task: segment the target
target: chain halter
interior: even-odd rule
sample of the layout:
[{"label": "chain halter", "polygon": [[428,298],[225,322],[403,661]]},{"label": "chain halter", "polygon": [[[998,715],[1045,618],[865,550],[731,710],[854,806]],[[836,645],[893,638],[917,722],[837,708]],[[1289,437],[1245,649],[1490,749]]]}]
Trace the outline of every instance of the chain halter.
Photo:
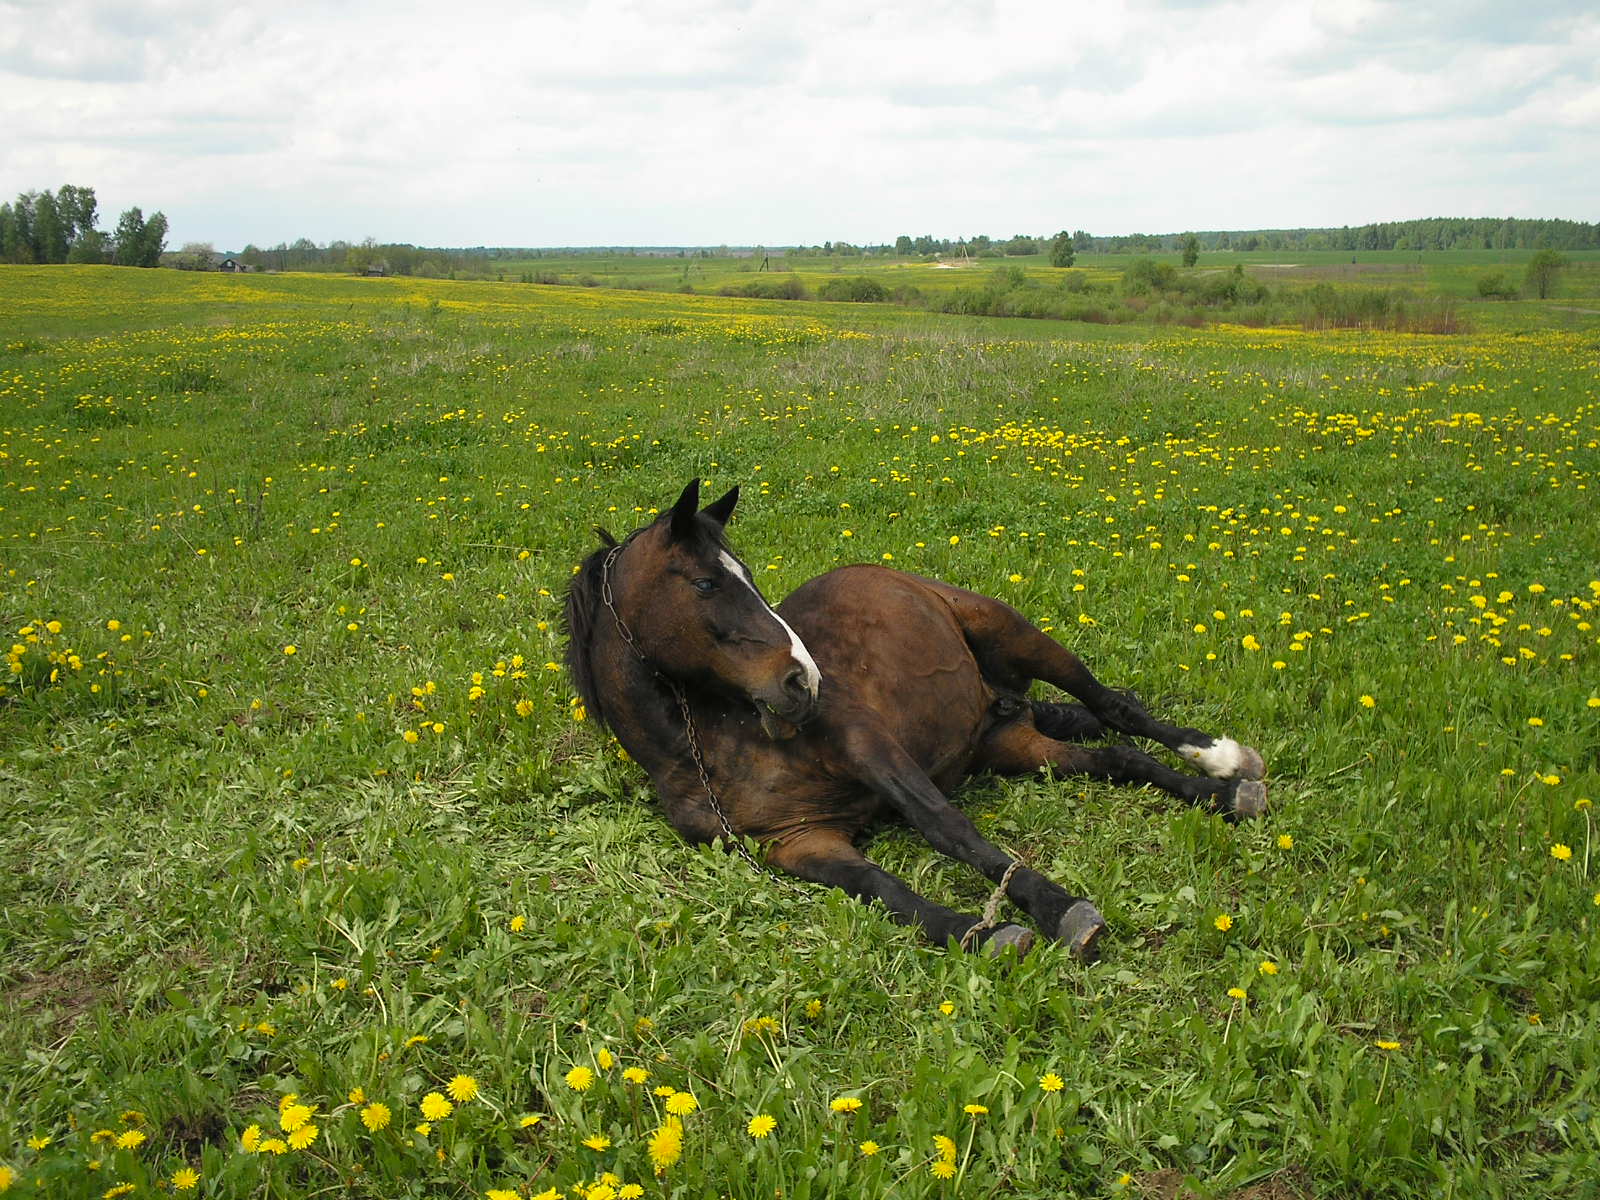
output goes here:
[{"label": "chain halter", "polygon": [[678,705],[683,722],[690,754],[706,797],[723,830],[725,843],[750,864],[754,869],[782,887],[796,894],[805,895],[805,891],[758,860],[735,830],[712,785],[700,746],[687,695],[680,685],[653,666],[645,656],[634,635],[616,608],[610,578],[612,566],[627,542],[611,547],[602,563],[600,597],[612,617],[618,632],[640,663],[671,691]]}]

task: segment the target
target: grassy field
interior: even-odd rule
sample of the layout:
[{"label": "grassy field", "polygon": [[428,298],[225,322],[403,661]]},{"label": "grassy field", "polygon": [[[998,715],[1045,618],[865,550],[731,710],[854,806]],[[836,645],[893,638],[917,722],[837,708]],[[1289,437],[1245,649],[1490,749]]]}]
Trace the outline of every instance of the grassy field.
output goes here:
[{"label": "grassy field", "polygon": [[[0,1034],[12,1048],[0,1086],[0,1184],[21,1195],[692,1197],[948,1196],[1590,1196],[1600,1175],[1600,892],[1591,800],[1600,795],[1599,319],[1560,299],[1454,337],[966,320],[894,309],[483,283],[0,267],[0,754]],[[1100,906],[1110,922],[1103,961],[1087,968],[1046,946],[1015,967],[944,951],[837,893],[779,891],[732,856],[687,848],[664,824],[637,772],[579,710],[560,662],[559,603],[596,524],[628,531],[695,476],[746,489],[731,533],[772,600],[836,563],[882,560],[1008,599],[1170,718],[1257,744],[1269,758],[1273,806],[1263,823],[1233,828],[1147,791],[1066,779],[973,782],[961,799],[985,834]],[[870,852],[929,896],[976,910],[989,886],[902,830],[886,829]]]}]

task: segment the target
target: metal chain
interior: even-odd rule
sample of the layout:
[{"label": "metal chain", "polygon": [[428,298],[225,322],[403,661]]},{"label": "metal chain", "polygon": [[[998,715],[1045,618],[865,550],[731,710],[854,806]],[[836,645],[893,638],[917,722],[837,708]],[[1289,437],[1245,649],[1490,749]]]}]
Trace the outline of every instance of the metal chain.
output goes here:
[{"label": "metal chain", "polygon": [[632,632],[616,608],[610,582],[611,567],[626,543],[612,547],[602,564],[601,599],[611,614],[619,633],[641,663],[671,690],[679,706],[692,759],[707,799],[723,830],[725,842],[758,873],[766,876],[781,887],[797,895],[806,895],[804,890],[757,859],[734,829],[713,788],[701,750],[687,695],[681,686],[651,665],[639,646]]}]

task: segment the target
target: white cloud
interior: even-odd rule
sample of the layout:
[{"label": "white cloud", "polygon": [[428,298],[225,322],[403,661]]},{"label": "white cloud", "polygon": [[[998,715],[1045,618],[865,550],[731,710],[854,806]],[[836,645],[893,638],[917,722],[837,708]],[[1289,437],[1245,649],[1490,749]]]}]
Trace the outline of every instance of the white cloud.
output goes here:
[{"label": "white cloud", "polygon": [[1554,0],[1534,12],[1495,2],[1155,3],[1115,0],[1089,8],[1037,2],[951,3],[737,0],[577,3],[461,3],[451,10],[358,3],[290,4],[270,14],[199,3],[0,4],[0,192],[78,182],[96,187],[104,213],[135,203],[169,213],[174,238],[227,244],[368,236],[436,244],[559,244],[891,239],[899,232],[1004,234],[1080,226],[1103,232],[1339,223],[1440,213],[1592,216],[1600,93],[1600,16],[1569,0]]}]

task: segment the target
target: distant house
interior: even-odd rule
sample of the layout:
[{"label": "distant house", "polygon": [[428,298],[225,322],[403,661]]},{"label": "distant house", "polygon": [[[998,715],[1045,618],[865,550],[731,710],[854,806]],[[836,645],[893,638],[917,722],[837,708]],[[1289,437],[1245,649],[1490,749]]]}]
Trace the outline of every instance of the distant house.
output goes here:
[{"label": "distant house", "polygon": [[244,273],[250,270],[248,265],[232,257],[222,259],[217,269],[224,272]]}]

